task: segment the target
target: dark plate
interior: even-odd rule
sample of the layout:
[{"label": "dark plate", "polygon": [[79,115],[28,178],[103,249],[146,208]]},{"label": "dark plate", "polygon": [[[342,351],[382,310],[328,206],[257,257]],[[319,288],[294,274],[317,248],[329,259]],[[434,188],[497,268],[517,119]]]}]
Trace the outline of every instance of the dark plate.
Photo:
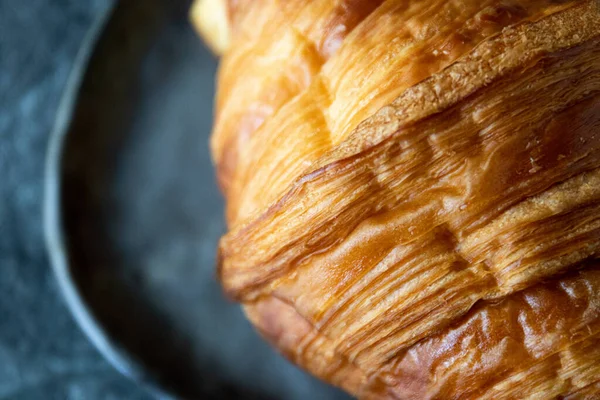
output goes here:
[{"label": "dark plate", "polygon": [[217,60],[204,48],[187,21],[188,1],[145,0],[119,2],[111,15],[100,22],[88,39],[66,93],[49,152],[46,209],[46,235],[56,275],[73,314],[96,346],[119,370],[159,393],[199,399],[346,399],[345,395],[295,368],[264,343],[247,322],[238,306],[225,300],[214,275],[216,241],[224,231],[222,199],[215,184],[207,145],[212,119],[212,101]]}]

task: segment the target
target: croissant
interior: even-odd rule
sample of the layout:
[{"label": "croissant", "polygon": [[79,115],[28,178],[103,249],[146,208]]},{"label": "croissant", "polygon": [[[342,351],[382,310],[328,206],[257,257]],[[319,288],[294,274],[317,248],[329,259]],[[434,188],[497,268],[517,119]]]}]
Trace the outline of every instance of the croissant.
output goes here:
[{"label": "croissant", "polygon": [[218,273],[226,294],[242,303],[246,314],[262,335],[293,362],[362,399],[600,399],[600,22],[600,0],[204,0],[194,6],[193,19],[211,47],[221,55],[211,149],[226,205],[227,232],[218,248]]}]

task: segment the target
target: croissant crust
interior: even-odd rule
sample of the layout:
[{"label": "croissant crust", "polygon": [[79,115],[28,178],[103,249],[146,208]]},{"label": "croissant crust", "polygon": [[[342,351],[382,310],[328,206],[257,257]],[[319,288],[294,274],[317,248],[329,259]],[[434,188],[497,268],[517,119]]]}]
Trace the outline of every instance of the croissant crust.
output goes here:
[{"label": "croissant crust", "polygon": [[363,399],[600,399],[600,85],[600,0],[377,0],[220,0],[223,17],[218,28],[211,28],[211,12],[193,14],[201,31],[223,54],[219,72],[216,117],[211,146],[221,186],[226,197],[228,231],[219,244],[219,276],[227,294],[243,304],[246,314],[261,333],[288,358],[323,379]]}]

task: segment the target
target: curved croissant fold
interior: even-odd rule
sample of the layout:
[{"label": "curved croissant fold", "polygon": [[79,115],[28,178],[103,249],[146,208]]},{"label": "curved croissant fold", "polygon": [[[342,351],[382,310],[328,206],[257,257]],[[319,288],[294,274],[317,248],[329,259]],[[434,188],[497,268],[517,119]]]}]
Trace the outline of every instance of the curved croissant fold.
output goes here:
[{"label": "curved croissant fold", "polygon": [[573,0],[204,0],[193,15],[215,50],[222,51],[212,148],[220,183],[227,199],[228,232],[219,243],[219,274],[227,294],[244,304],[245,312],[262,334],[292,361],[362,399],[600,399],[600,67],[600,0]]}]

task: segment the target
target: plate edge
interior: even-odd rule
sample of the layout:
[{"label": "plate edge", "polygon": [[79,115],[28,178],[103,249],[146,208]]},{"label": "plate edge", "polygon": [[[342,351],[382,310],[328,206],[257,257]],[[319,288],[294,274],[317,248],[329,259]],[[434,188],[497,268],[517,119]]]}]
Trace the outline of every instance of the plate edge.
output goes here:
[{"label": "plate edge", "polygon": [[175,399],[159,388],[141,370],[138,363],[111,341],[106,331],[91,313],[74,281],[69,264],[63,232],[61,205],[61,165],[65,139],[71,127],[79,95],[93,54],[110,20],[116,11],[118,2],[112,2],[92,24],[83,39],[72,66],[58,106],[53,127],[50,132],[49,140],[45,157],[42,208],[44,238],[48,257],[61,294],[66,305],[77,324],[98,351],[118,372],[141,385],[143,389],[162,399]]}]

